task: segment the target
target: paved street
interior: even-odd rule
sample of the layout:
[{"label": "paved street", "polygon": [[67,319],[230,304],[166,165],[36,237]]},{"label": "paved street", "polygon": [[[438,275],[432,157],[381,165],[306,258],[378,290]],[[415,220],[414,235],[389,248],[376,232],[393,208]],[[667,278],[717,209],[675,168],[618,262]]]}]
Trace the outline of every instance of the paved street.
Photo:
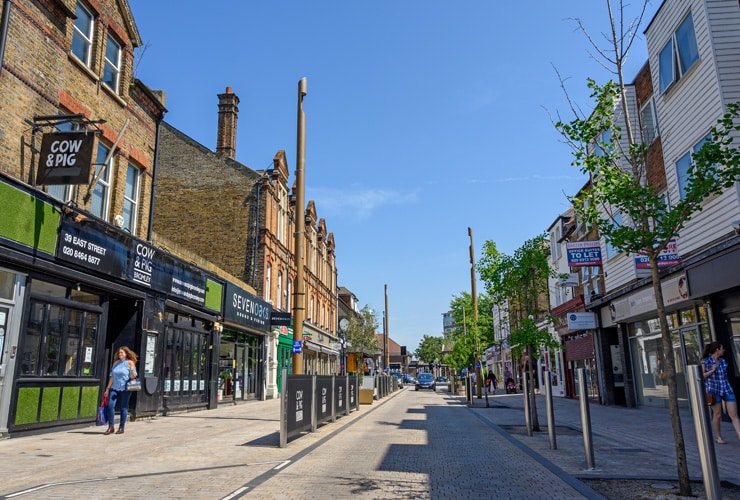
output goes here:
[{"label": "paved street", "polygon": [[[286,449],[279,448],[279,400],[256,402],[129,423],[125,435],[104,436],[96,426],[0,441],[0,498],[48,498],[63,499],[96,498],[165,498],[198,499],[258,498],[272,499],[353,498],[467,498],[495,491],[495,498],[601,498],[576,478],[581,477],[676,477],[669,423],[666,411],[592,406],[596,469],[584,472],[583,443],[576,429],[580,422],[578,401],[555,399],[555,408],[558,449],[549,451],[547,431],[530,437],[525,434],[521,395],[490,397],[488,409],[481,398],[473,409],[466,406],[464,397],[405,389],[289,443]],[[719,450],[721,479],[740,482],[740,445],[736,438]],[[687,432],[687,447],[692,476],[700,476],[693,433]],[[544,399],[538,399],[541,427],[546,430]],[[684,428],[692,425],[685,415]]]}]

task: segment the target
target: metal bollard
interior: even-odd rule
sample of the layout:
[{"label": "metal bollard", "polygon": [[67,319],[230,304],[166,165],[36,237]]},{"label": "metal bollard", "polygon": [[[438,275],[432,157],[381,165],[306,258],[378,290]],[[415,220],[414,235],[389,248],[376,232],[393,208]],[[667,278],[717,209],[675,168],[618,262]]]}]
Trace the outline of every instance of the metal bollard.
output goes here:
[{"label": "metal bollard", "polygon": [[689,365],[689,391],[691,408],[696,435],[705,491],[708,500],[721,499],[721,492],[712,432],[710,426],[709,409],[706,404],[703,373],[700,365]]},{"label": "metal bollard", "polygon": [[531,414],[531,410],[529,389],[528,374],[523,371],[522,375],[523,375],[522,379],[523,383],[524,399],[525,423],[527,432],[527,435],[531,437],[533,434],[532,427]]},{"label": "metal bollard", "polygon": [[586,460],[586,466],[587,470],[593,470],[595,466],[592,438],[592,433],[590,417],[590,411],[586,386],[585,373],[585,368],[577,368],[580,403],[582,428]]},{"label": "metal bollard", "polygon": [[552,394],[552,388],[551,371],[544,371],[545,380],[546,398],[547,419],[548,425],[548,430],[550,449],[554,450],[557,449],[556,436],[555,431],[554,412]]}]

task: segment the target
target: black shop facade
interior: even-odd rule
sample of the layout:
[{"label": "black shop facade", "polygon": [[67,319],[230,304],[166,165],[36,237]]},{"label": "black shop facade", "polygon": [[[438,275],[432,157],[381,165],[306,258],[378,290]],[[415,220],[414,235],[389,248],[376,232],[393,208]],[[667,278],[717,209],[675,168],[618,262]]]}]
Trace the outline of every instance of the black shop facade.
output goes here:
[{"label": "black shop facade", "polygon": [[5,176],[0,176],[0,211],[7,216],[0,217],[0,435],[47,430],[51,428],[86,424],[94,421],[114,355],[120,346],[128,346],[139,355],[138,369],[144,388],[131,399],[130,412],[134,418],[218,406],[219,325],[226,281],[151,244],[75,208],[62,205],[44,193]]}]

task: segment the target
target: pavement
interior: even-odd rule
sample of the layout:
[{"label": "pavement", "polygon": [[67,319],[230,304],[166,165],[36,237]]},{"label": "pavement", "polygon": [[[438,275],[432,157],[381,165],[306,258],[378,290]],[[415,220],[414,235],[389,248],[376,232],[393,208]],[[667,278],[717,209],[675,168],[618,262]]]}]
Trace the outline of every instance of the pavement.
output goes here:
[{"label": "pavement", "polygon": [[[579,401],[557,398],[553,400],[557,448],[551,450],[543,395],[536,398],[540,431],[527,436],[521,395],[497,395],[473,400],[473,407],[467,406],[464,395],[449,394],[446,390],[419,392],[406,388],[292,441],[284,448],[279,448],[280,400],[253,401],[212,410],[176,414],[128,423],[124,435],[103,436],[104,427],[86,427],[0,440],[0,498],[58,499],[131,498],[233,499],[238,498],[287,499],[364,498],[468,498],[495,491],[495,498],[603,498],[581,482],[581,478],[641,478],[661,480],[676,479],[675,453],[668,411],[663,409],[590,406],[594,467],[586,467]],[[723,422],[723,433],[729,444],[715,447],[720,479],[740,485],[740,444],[729,423]],[[689,413],[681,413],[691,478],[701,480],[698,449]]]}]

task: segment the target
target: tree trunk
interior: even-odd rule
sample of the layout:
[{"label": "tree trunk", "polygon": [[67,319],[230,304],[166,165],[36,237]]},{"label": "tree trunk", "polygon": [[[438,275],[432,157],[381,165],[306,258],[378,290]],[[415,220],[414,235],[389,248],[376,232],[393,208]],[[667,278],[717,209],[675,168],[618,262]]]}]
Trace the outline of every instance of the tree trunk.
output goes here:
[{"label": "tree trunk", "polygon": [[665,309],[658,269],[657,254],[650,254],[649,258],[654,292],[656,301],[656,307],[660,325],[665,362],[666,383],[668,387],[669,405],[669,410],[674,438],[680,494],[684,496],[692,496],[687,461],[685,445],[678,405],[676,371],[675,359],[671,334],[665,314]]},{"label": "tree trunk", "polygon": [[540,432],[540,427],[538,418],[535,394],[535,383],[534,385],[535,372],[532,361],[533,358],[531,354],[532,349],[530,345],[527,347],[528,369],[524,375],[529,377],[528,384],[528,390],[530,394],[526,397],[530,397],[530,403],[532,428],[534,432]]}]

